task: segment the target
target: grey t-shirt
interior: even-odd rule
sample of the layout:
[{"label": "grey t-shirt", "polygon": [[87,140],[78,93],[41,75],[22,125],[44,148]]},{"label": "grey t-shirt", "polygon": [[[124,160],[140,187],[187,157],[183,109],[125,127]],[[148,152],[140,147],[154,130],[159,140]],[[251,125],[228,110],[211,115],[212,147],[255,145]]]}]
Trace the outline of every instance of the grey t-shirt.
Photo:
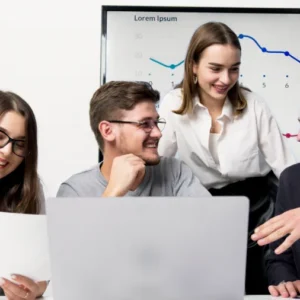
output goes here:
[{"label": "grey t-shirt", "polygon": [[[169,157],[162,157],[160,163],[154,166],[146,166],[146,172],[143,180],[135,191],[130,191],[124,196],[192,196],[196,197],[203,196],[210,196],[210,194],[203,186],[187,165],[175,158]],[[57,197],[100,197],[106,188],[107,183],[100,170],[100,163],[94,167],[90,169],[74,175],[66,181],[62,183],[57,193]]]}]

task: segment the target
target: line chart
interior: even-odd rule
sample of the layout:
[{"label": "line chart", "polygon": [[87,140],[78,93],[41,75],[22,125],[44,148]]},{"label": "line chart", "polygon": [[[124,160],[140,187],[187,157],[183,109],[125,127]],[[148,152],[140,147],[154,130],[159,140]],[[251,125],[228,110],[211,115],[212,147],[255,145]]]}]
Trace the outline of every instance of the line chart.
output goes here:
[{"label": "line chart", "polygon": [[[238,37],[240,39],[249,39],[254,42],[259,49],[264,53],[273,54],[280,54],[290,58],[299,63],[300,63],[300,59],[291,54],[289,51],[285,50],[269,50],[265,47],[260,45],[258,41],[253,37],[249,35],[241,34],[239,34]],[[153,62],[157,64],[163,66],[161,67],[169,68],[173,70],[175,69],[184,63],[184,60],[183,60],[176,64],[167,64],[158,60],[154,58],[150,57],[149,59]]]}]

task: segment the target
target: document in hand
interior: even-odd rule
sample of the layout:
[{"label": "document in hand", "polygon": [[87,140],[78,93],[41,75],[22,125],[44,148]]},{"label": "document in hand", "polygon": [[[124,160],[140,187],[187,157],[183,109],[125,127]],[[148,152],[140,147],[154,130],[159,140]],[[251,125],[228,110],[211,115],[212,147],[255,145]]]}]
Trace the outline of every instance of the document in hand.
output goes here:
[{"label": "document in hand", "polygon": [[48,245],[47,222],[46,215],[36,215],[8,213],[0,212],[0,236],[1,240],[0,253],[0,277],[10,278],[10,274],[18,274],[26,276],[37,281],[50,280],[50,263]]}]

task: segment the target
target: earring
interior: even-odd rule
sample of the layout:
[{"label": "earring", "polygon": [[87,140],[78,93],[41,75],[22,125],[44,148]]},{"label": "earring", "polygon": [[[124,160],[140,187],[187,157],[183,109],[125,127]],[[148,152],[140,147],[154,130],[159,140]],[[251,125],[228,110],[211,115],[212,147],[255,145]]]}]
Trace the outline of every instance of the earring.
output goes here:
[{"label": "earring", "polygon": [[194,84],[197,84],[198,80],[197,76],[193,75],[193,80]]}]

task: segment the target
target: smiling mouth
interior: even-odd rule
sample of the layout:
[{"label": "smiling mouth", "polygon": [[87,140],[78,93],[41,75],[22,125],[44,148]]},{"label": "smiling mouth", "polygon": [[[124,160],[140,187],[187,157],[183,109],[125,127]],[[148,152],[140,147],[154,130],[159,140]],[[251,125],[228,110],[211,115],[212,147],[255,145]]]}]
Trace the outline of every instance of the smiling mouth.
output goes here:
[{"label": "smiling mouth", "polygon": [[144,143],[144,147],[147,148],[157,148],[158,146],[158,141],[152,141],[154,142],[150,142]]},{"label": "smiling mouth", "polygon": [[226,92],[228,90],[229,86],[221,86],[213,85],[214,88],[219,92]]},{"label": "smiling mouth", "polygon": [[0,161],[0,167],[4,167],[8,165],[8,162],[4,162]]}]

